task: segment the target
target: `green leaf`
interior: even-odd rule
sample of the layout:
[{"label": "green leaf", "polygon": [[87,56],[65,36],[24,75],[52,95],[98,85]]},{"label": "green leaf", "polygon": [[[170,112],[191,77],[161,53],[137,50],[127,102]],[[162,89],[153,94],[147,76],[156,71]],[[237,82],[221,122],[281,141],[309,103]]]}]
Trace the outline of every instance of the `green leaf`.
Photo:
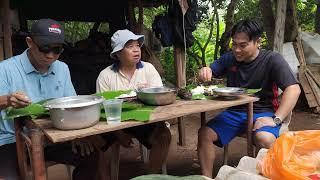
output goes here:
[{"label": "green leaf", "polygon": [[[152,112],[156,106],[149,106],[142,104],[131,102],[124,102],[122,106],[121,121],[126,121],[130,120],[135,121],[140,121],[144,122],[149,120]],[[102,109],[101,114],[101,121],[105,121],[106,119],[106,115],[104,109]]]},{"label": "green leaf", "polygon": [[262,88],[258,88],[260,89],[246,89],[247,93],[250,94],[254,94],[262,90]]},{"label": "green leaf", "polygon": [[201,100],[206,99],[206,96],[203,94],[195,94],[197,95],[192,95],[192,100]]},{"label": "green leaf", "polygon": [[40,116],[46,115],[50,115],[49,114],[48,110],[43,107],[41,103],[46,102],[44,101],[43,101],[39,103],[34,103],[29,105],[26,107],[17,109],[10,107],[6,108],[6,114],[8,119],[13,119],[19,117],[27,116],[31,116],[32,119],[34,119]]},{"label": "green leaf", "polygon": [[100,96],[101,96],[105,98],[106,99],[114,99],[116,97],[120,96],[122,94],[126,94],[131,92],[133,90],[120,90],[118,91],[107,91],[99,93],[94,94]]}]

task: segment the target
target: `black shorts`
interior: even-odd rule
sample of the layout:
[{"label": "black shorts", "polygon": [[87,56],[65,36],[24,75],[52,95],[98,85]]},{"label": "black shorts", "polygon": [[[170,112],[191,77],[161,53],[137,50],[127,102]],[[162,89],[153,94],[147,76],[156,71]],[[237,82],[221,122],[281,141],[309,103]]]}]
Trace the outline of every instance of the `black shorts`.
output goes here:
[{"label": "black shorts", "polygon": [[[158,123],[147,124],[145,125],[128,128],[123,130],[124,132],[129,134],[133,136],[135,138],[142,144],[146,147],[146,148],[151,149],[152,145],[150,141],[150,137],[151,137],[156,127],[166,127],[165,122],[156,122]],[[107,142],[106,145],[103,150],[107,150],[107,148],[113,144],[116,140],[117,139],[113,133],[106,133],[108,134],[104,134],[103,137],[106,141]]]}]

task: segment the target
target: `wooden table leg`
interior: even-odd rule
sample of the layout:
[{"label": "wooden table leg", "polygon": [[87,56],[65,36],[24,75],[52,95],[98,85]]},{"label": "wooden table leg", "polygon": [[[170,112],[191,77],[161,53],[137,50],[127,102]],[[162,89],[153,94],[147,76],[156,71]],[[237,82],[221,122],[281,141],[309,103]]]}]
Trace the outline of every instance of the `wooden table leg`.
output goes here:
[{"label": "wooden table leg", "polygon": [[33,173],[35,180],[46,180],[47,176],[46,171],[44,157],[44,151],[43,147],[44,135],[42,131],[38,129],[31,129],[30,134],[32,146],[31,144],[31,151],[32,157],[31,157],[33,164]]},{"label": "wooden table leg", "polygon": [[110,167],[110,172],[111,180],[118,180],[119,167],[120,153],[120,144],[116,143],[114,143],[111,147],[111,154],[112,154],[110,158],[111,159],[110,164],[111,162]]},{"label": "wooden table leg", "polygon": [[186,145],[186,141],[185,128],[185,120],[184,122],[183,117],[178,117],[178,126],[179,136],[179,140],[178,144],[181,146],[185,146]]},{"label": "wooden table leg", "polygon": [[250,102],[249,104],[248,102],[247,118],[247,124],[248,122],[247,127],[247,152],[248,156],[252,157],[254,156],[253,149],[254,149],[253,144],[252,130],[253,128],[253,102]]},{"label": "wooden table leg", "polygon": [[28,178],[27,159],[25,146],[23,140],[21,136],[21,132],[23,131],[23,119],[15,119],[14,121],[16,140],[16,145],[17,155],[19,170],[19,174],[21,179],[24,180],[28,179]]},{"label": "wooden table leg", "polygon": [[201,112],[201,127],[206,125],[207,117],[207,112]]}]

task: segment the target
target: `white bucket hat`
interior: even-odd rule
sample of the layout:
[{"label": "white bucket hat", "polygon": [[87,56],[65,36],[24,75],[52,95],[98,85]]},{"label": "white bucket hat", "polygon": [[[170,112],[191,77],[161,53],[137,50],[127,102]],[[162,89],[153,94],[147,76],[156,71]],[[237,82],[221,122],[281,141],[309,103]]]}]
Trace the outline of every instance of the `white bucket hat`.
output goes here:
[{"label": "white bucket hat", "polygon": [[126,43],[130,40],[138,40],[140,47],[143,45],[144,41],[144,35],[136,35],[132,32],[126,29],[122,30],[119,30],[115,32],[111,38],[111,46],[113,50],[112,51],[110,54],[110,57],[116,59],[115,54],[113,54],[123,49]]}]

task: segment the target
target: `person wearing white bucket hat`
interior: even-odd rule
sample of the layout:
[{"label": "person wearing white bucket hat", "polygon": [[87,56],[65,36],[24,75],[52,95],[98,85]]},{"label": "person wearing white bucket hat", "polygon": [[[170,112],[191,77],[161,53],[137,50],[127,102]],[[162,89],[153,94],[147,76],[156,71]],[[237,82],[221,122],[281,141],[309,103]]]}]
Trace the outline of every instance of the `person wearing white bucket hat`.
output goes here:
[{"label": "person wearing white bucket hat", "polygon": [[[111,47],[113,49],[109,56],[116,59],[115,63],[102,71],[98,76],[96,84],[97,92],[100,92],[114,90],[120,90],[137,89],[143,87],[158,87],[163,86],[161,78],[159,74],[151,63],[141,61],[141,47],[144,41],[144,35],[137,35],[126,29],[116,31],[111,38]],[[109,145],[115,141],[113,140],[118,140],[123,147],[132,147],[132,137],[136,138],[146,147],[151,150],[150,153],[149,169],[150,173],[159,173],[162,165],[166,160],[168,153],[171,140],[171,135],[170,131],[166,126],[164,122],[157,123],[151,124],[125,129],[124,131],[118,131],[112,134],[107,134],[104,136]]]}]

